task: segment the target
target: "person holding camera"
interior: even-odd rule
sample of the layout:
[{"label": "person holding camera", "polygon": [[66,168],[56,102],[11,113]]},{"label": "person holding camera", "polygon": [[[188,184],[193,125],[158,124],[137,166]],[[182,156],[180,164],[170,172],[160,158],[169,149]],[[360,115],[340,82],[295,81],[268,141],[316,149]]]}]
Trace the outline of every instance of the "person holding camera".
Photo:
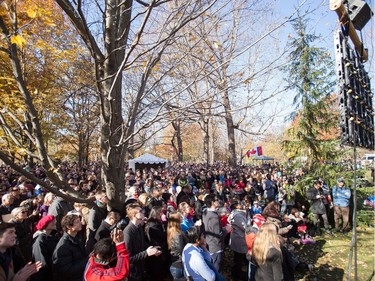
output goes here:
[{"label": "person holding camera", "polygon": [[311,201],[311,207],[314,218],[315,234],[319,236],[321,235],[320,224],[320,215],[322,218],[324,223],[324,227],[326,232],[331,235],[332,234],[330,228],[330,227],[327,216],[324,200],[326,196],[323,191],[322,188],[322,182],[318,180],[316,180],[313,186],[309,188],[306,194],[307,199]]},{"label": "person holding camera", "polygon": [[84,281],[94,281],[98,280],[105,281],[117,281],[126,280],[129,273],[129,254],[125,245],[123,231],[118,228],[114,228],[111,234],[112,238],[108,237],[100,240],[95,244],[94,249],[89,259],[84,272]]}]

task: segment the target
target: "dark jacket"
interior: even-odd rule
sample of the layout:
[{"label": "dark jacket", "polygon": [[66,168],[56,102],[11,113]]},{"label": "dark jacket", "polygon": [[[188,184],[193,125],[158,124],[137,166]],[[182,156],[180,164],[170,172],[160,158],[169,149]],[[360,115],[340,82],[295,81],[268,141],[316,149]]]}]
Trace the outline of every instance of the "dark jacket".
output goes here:
[{"label": "dark jacket", "polygon": [[324,195],[322,189],[317,189],[313,186],[308,189],[306,196],[309,201],[310,199],[311,205],[311,209],[313,214],[319,214],[321,215],[326,213],[325,205],[324,204],[323,199],[319,198],[316,197],[319,195]]},{"label": "dark jacket", "polygon": [[202,218],[206,237],[206,242],[209,248],[210,253],[215,253],[220,251],[224,249],[224,237],[225,239],[227,233],[225,229],[221,227],[220,220],[219,216],[217,212],[212,210],[208,210],[203,214]]},{"label": "dark jacket", "polygon": [[65,231],[54,250],[52,259],[53,263],[53,267],[54,281],[82,281],[83,277],[84,270],[88,259],[85,250],[84,243],[79,236],[73,237],[68,234]]},{"label": "dark jacket", "polygon": [[61,222],[61,220],[68,212],[73,210],[73,205],[69,202],[65,201],[62,197],[57,197],[52,203],[48,210],[48,215],[52,215],[55,216],[56,220],[56,225],[57,231],[60,235],[62,233]]},{"label": "dark jacket", "polygon": [[141,226],[137,226],[130,221],[124,230],[124,240],[129,254],[130,262],[130,273],[128,277],[128,281],[139,281],[143,280],[144,276],[144,266],[145,260],[148,256],[146,250],[146,246],[143,229]]},{"label": "dark jacket", "polygon": [[113,227],[109,224],[104,220],[103,220],[100,225],[96,232],[95,236],[95,240],[96,242],[100,240],[101,239],[110,237],[112,228]]},{"label": "dark jacket", "polygon": [[170,251],[171,255],[171,260],[172,264],[171,265],[177,268],[183,268],[182,263],[182,253],[184,248],[187,243],[185,236],[184,237],[183,233],[176,233],[176,234],[171,240],[171,247]]},{"label": "dark jacket", "polygon": [[146,270],[152,278],[152,280],[164,280],[165,273],[168,269],[167,263],[169,263],[169,257],[170,257],[167,244],[167,236],[164,225],[159,221],[153,219],[148,221],[145,227],[145,235],[148,245],[153,246],[158,246],[161,248],[162,254],[158,256],[151,256],[146,259],[145,264]]},{"label": "dark jacket", "polygon": [[106,218],[107,214],[107,210],[106,206],[98,206],[96,203],[90,210],[88,218],[88,226],[87,224],[88,230],[88,236],[86,245],[86,249],[87,253],[92,251],[96,241],[95,240],[95,236],[96,232],[100,225],[102,221]]},{"label": "dark jacket", "polygon": [[32,231],[33,226],[32,219],[27,218],[21,222],[14,219],[10,220],[11,223],[15,224],[16,233],[17,237],[17,244],[26,262],[27,262],[31,261],[32,257],[32,245],[33,229]]},{"label": "dark jacket", "polygon": [[34,241],[32,247],[32,261],[34,262],[38,261],[42,262],[42,268],[35,274],[31,276],[31,281],[47,281],[52,280],[53,276],[52,267],[52,256],[55,249],[57,245],[59,240],[55,232],[55,234],[48,235],[42,231],[38,231],[33,234]]},{"label": "dark jacket", "polygon": [[269,249],[269,250],[265,263],[261,265],[257,265],[257,267],[255,275],[255,280],[279,281],[283,281],[282,257],[282,253],[278,251],[274,248],[273,247]]}]

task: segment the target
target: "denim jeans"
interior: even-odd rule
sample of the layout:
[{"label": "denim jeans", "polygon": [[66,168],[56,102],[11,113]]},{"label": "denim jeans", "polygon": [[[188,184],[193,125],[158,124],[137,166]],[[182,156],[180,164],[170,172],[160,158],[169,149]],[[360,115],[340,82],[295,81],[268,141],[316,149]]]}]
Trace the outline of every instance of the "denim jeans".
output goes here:
[{"label": "denim jeans", "polygon": [[178,268],[173,266],[170,267],[170,272],[173,278],[173,280],[178,280],[184,277],[183,270],[182,268]]}]

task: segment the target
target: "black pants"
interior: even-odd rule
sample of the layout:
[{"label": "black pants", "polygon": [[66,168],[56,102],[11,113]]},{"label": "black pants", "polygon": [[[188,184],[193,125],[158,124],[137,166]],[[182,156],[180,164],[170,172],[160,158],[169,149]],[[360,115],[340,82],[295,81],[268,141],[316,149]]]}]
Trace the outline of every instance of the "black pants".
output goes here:
[{"label": "black pants", "polygon": [[[233,251],[233,260],[232,275],[234,279],[241,280],[247,280],[248,278],[247,274],[248,262],[246,258],[246,254],[244,254]],[[246,271],[243,271],[243,266],[246,265]]]}]

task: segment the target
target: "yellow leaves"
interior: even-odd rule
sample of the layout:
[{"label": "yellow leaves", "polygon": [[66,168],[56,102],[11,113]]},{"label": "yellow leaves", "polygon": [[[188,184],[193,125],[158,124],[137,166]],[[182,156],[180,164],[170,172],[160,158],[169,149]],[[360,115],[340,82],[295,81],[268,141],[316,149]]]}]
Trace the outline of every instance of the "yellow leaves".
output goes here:
[{"label": "yellow leaves", "polygon": [[29,7],[26,11],[27,15],[30,19],[32,19],[36,18],[38,10],[34,8]]},{"label": "yellow leaves", "polygon": [[56,173],[57,175],[58,171],[58,168],[55,168],[51,167],[47,170],[50,172]]},{"label": "yellow leaves", "polygon": [[22,48],[24,44],[25,45],[26,45],[26,41],[22,36],[18,34],[18,35],[11,36],[11,42],[12,44],[16,44],[19,48]]}]

